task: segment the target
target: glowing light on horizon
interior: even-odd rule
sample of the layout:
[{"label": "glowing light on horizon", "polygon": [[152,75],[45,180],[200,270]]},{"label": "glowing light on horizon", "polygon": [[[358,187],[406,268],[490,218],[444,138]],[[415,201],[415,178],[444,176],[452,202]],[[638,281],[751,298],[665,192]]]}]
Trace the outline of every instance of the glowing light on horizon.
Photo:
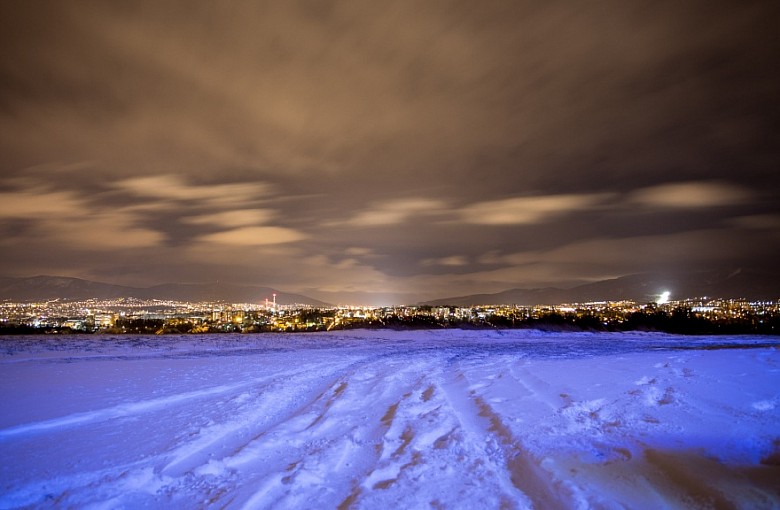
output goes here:
[{"label": "glowing light on horizon", "polygon": [[657,302],[657,304],[664,304],[669,302],[670,295],[670,291],[666,291],[662,292]]}]

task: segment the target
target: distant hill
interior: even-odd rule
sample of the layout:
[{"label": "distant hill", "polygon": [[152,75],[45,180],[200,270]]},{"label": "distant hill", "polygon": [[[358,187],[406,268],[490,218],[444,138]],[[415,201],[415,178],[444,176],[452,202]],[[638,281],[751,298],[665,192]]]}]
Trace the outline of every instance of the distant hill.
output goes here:
[{"label": "distant hill", "polygon": [[[780,300],[780,274],[743,270],[729,272],[695,272],[671,274],[649,273],[638,274],[586,284],[567,289],[553,288],[512,289],[492,294],[478,294],[433,300],[419,304],[464,306],[486,304],[509,304],[530,305],[629,299],[640,302],[656,301],[660,293],[666,290],[671,291],[671,299],[705,296],[725,298],[745,298],[755,300]],[[131,297],[142,299],[157,299],[183,301],[224,301],[234,303],[262,303],[276,292],[278,304],[307,304],[315,306],[329,306],[328,303],[302,295],[283,292],[268,287],[246,286],[223,283],[195,284],[166,284],[143,288],[117,285],[59,276],[37,276],[25,278],[0,277],[0,299],[23,301],[33,301],[59,298],[73,300]]]},{"label": "distant hill", "polygon": [[262,303],[266,298],[271,299],[273,294],[277,293],[276,302],[283,305],[296,303],[328,307],[327,303],[302,295],[283,292],[267,287],[245,286],[221,283],[199,284],[166,284],[145,288],[116,285],[90,281],[76,278],[53,276],[36,276],[25,278],[0,278],[0,299],[27,301],[54,299],[80,300],[93,298],[104,299],[131,297],[142,299],[154,299],[184,301],[224,301],[234,303]]},{"label": "distant hill", "polygon": [[75,278],[54,276],[37,276],[25,278],[0,278],[0,299],[25,300],[38,300],[59,298],[68,299],[86,299],[93,298],[106,299],[124,297],[138,297],[136,292],[142,289],[89,281]]},{"label": "distant hill", "polygon": [[489,304],[511,304],[525,305],[548,304],[613,300],[633,300],[639,302],[651,302],[657,300],[661,292],[668,290],[671,294],[671,299],[710,296],[724,298],[745,298],[753,300],[780,300],[780,275],[754,271],[736,270],[729,273],[712,271],[671,274],[649,273],[638,274],[586,284],[567,289],[553,288],[512,289],[494,294],[478,294],[439,299],[422,303],[427,305],[440,306],[444,305],[463,306]]}]

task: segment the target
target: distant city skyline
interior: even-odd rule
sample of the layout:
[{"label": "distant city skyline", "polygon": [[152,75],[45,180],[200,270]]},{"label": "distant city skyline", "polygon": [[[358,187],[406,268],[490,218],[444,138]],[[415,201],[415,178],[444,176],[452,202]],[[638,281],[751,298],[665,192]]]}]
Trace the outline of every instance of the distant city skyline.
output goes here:
[{"label": "distant city skyline", "polygon": [[639,303],[630,300],[532,305],[501,304],[462,306],[330,306],[320,307],[302,304],[278,305],[267,301],[263,304],[125,299],[69,301],[56,300],[39,303],[19,303],[0,301],[0,334],[72,333],[77,332],[115,334],[185,334],[326,331],[357,328],[384,329],[496,328],[500,329],[560,327],[565,326],[590,331],[627,331],[639,329],[692,334],[712,333],[725,334],[746,333],[777,334],[780,326],[780,302],[709,299],[669,301],[668,296],[653,303]]},{"label": "distant city skyline", "polygon": [[61,275],[130,286],[215,282],[271,287],[333,303],[403,303],[519,288],[568,287],[636,273],[751,270],[775,272],[780,246],[780,49],[775,26],[780,14],[778,2],[610,2],[588,5],[528,4],[508,1],[421,3],[276,2],[250,3],[174,2],[1,2],[0,12],[0,276]]}]

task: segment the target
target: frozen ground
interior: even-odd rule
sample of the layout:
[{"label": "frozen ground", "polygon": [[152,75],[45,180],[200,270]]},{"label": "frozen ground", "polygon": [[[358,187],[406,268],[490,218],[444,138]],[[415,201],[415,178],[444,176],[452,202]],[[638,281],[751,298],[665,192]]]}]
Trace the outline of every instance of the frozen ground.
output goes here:
[{"label": "frozen ground", "polygon": [[524,331],[359,331],[334,334],[182,337],[33,337],[0,339],[0,508],[32,507],[125,508],[589,508],[780,508],[780,339],[760,337],[677,337],[653,334],[554,334]]}]

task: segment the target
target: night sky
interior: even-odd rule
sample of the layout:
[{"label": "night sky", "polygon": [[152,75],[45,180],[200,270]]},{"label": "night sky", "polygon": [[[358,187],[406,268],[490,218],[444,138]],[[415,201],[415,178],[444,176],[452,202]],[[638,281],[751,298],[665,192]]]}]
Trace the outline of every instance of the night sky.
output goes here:
[{"label": "night sky", "polygon": [[465,1],[94,2],[26,1],[0,1],[0,274],[5,276],[62,275],[140,286],[169,282],[226,282],[270,286],[330,301],[387,303],[546,285],[564,286],[645,271],[731,270],[749,268],[775,271],[780,245],[780,2],[610,1],[579,2]]}]

